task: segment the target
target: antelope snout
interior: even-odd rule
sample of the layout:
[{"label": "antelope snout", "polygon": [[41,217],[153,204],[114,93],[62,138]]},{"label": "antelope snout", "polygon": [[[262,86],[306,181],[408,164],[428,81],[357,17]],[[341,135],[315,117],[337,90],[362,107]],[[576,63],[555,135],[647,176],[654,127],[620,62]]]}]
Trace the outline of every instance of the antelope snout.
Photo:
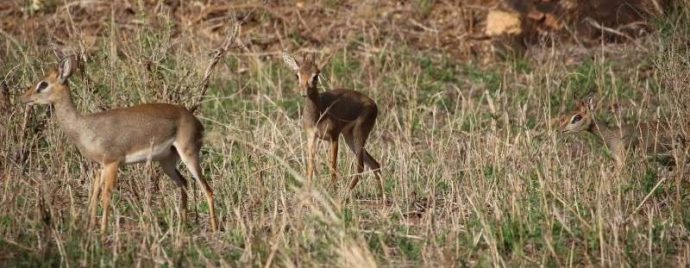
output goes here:
[{"label": "antelope snout", "polygon": [[572,132],[572,130],[566,126],[559,126],[559,131],[557,132],[564,133],[568,133]]},{"label": "antelope snout", "polygon": [[20,97],[20,101],[24,104],[30,105],[34,103],[31,92],[27,92]]}]

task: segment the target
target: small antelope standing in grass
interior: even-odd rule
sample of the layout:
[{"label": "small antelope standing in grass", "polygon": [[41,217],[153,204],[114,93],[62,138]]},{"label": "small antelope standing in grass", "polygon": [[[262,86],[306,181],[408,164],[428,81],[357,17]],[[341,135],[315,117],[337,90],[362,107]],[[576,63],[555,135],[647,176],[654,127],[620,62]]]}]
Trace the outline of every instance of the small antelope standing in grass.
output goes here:
[{"label": "small antelope standing in grass", "polygon": [[336,89],[319,93],[317,86],[322,66],[317,66],[312,57],[305,56],[300,63],[285,52],[283,58],[286,64],[297,74],[298,86],[304,97],[303,120],[303,126],[307,135],[307,180],[312,181],[315,166],[316,142],[317,138],[327,141],[331,146],[331,157],[330,168],[333,188],[337,180],[337,167],[338,143],[339,135],[343,135],[348,146],[356,155],[357,171],[349,186],[350,191],[358,184],[365,164],[373,171],[378,181],[378,189],[381,197],[385,199],[382,180],[380,172],[380,164],[366,151],[365,146],[370,133],[374,126],[377,118],[378,110],[376,103],[369,97],[357,91],[346,89]]},{"label": "small antelope standing in grass", "polygon": [[650,156],[654,156],[661,160],[673,160],[674,155],[673,150],[684,144],[684,139],[681,135],[677,135],[685,132],[674,132],[669,128],[668,124],[661,123],[656,121],[633,124],[623,125],[619,127],[611,127],[596,121],[595,115],[596,105],[594,98],[590,96],[587,102],[578,101],[576,107],[575,111],[563,118],[560,125],[561,132],[566,133],[575,133],[588,132],[597,136],[607,147],[611,152],[618,168],[624,165],[628,149],[634,147],[638,147]]},{"label": "small antelope standing in grass", "polygon": [[165,173],[179,186],[183,210],[182,217],[185,218],[187,206],[187,181],[176,168],[177,163],[181,159],[201,186],[208,202],[212,229],[218,229],[213,200],[213,193],[203,176],[199,161],[199,155],[202,144],[203,127],[198,119],[184,107],[170,104],[145,104],[90,114],[80,114],[76,109],[71,97],[68,81],[73,69],[73,62],[68,58],[61,63],[57,71],[53,71],[22,96],[22,102],[29,104],[53,104],[59,126],[86,157],[101,164],[102,168],[100,176],[93,184],[89,207],[90,213],[89,226],[95,226],[98,194],[102,194],[101,204],[103,209],[103,216],[101,220],[101,233],[106,232],[112,190],[117,181],[117,171],[120,166],[138,162],[151,161],[159,162]]}]

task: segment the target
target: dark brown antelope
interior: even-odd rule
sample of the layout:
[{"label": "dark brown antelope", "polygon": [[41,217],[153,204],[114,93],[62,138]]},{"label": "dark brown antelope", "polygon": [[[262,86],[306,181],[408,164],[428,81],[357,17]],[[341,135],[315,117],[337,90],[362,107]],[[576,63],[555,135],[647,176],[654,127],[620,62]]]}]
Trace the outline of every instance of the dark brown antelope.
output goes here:
[{"label": "dark brown antelope", "polygon": [[380,164],[366,151],[365,146],[370,133],[374,126],[378,115],[378,109],[376,103],[369,97],[359,92],[348,89],[336,89],[319,93],[318,85],[321,67],[315,63],[313,57],[305,56],[302,61],[298,61],[288,54],[284,52],[283,59],[290,69],[296,72],[299,89],[304,96],[303,121],[303,126],[307,135],[307,180],[312,181],[315,167],[316,139],[323,139],[331,144],[331,158],[330,167],[332,183],[334,188],[337,181],[337,166],[338,140],[341,134],[349,148],[355,153],[357,165],[357,172],[349,186],[350,191],[358,184],[365,165],[373,170],[378,182],[378,188],[380,195],[384,199],[383,181],[380,172]]}]

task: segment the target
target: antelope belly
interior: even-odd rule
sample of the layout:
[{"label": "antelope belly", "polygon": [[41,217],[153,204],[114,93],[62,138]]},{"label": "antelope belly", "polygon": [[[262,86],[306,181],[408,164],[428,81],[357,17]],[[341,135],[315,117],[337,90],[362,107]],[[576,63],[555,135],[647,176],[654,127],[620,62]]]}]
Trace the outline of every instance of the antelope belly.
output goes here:
[{"label": "antelope belly", "polygon": [[175,139],[171,139],[161,144],[152,145],[142,150],[132,152],[126,155],[125,159],[125,163],[134,163],[160,159],[168,156],[171,152],[171,147],[174,140]]}]

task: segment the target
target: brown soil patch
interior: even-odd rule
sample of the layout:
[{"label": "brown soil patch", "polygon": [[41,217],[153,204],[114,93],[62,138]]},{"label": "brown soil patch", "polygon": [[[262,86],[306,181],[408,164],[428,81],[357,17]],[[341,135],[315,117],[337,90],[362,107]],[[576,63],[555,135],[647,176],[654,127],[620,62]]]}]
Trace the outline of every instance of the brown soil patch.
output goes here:
[{"label": "brown soil patch", "polygon": [[[109,29],[116,26],[120,33],[119,39],[127,39],[127,34],[141,27],[170,27],[173,36],[192,35],[195,41],[202,43],[206,40],[217,40],[233,19],[242,21],[242,37],[249,50],[256,52],[274,52],[286,49],[306,48],[345,47],[355,44],[366,45],[368,50],[382,49],[386,47],[403,45],[423,50],[441,51],[460,59],[485,55],[498,40],[513,49],[532,44],[546,37],[568,41],[573,40],[584,45],[600,43],[600,38],[612,42],[624,41],[648,32],[650,28],[647,19],[664,14],[669,7],[669,0],[548,0],[511,1],[488,0],[453,1],[321,1],[314,2],[250,1],[243,3],[229,3],[225,1],[143,1],[142,6],[136,1],[119,1],[115,4],[104,2],[76,2],[65,5],[60,1],[35,0],[28,4],[24,1],[13,0],[0,3],[0,26],[8,36],[23,36],[35,45],[80,47],[81,52],[88,53],[95,49],[97,41],[109,38]],[[509,38],[486,35],[487,16],[493,9],[517,13],[522,23],[521,28],[504,34]]]}]

